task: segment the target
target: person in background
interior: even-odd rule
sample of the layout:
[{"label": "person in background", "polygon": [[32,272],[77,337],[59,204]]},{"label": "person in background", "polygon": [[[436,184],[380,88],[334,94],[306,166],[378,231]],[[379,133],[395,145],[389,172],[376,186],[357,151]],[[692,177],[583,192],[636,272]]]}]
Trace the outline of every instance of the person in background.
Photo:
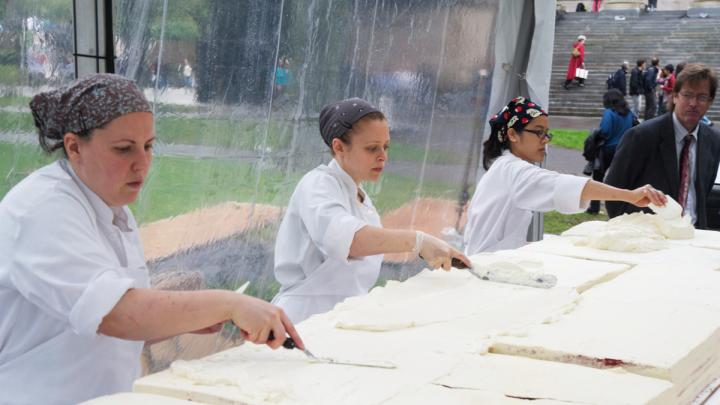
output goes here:
[{"label": "person in background", "polygon": [[592,12],[598,12],[601,10],[602,4],[602,0],[592,0]]},{"label": "person in background", "polygon": [[566,90],[569,90],[569,85],[574,79],[577,80],[580,87],[584,87],[584,79],[576,76],[576,69],[585,67],[584,61],[586,36],[580,34],[577,39],[573,44],[571,56],[566,74],[566,80],[563,86]]},{"label": "person in background", "polygon": [[611,78],[608,89],[614,88],[620,91],[624,97],[627,93],[627,86],[626,77],[629,67],[628,62],[624,61],[619,69],[615,72]]},{"label": "person in background", "polygon": [[661,115],[667,112],[667,101],[671,98],[672,92],[675,82],[675,78],[674,67],[671,63],[662,68],[660,76],[658,80],[658,84],[661,84],[658,106],[658,115]]},{"label": "person in background", "polygon": [[632,68],[629,86],[629,93],[633,100],[632,111],[639,118],[644,94],[644,79],[645,59],[638,59],[636,62],[636,67]]},{"label": "person in background", "polygon": [[131,390],[133,382],[140,374],[140,354],[143,346],[185,333],[216,333],[226,320],[238,326],[247,341],[281,347],[287,332],[303,348],[303,342],[281,309],[262,300],[231,291],[216,290],[194,291],[162,291],[150,289],[148,272],[136,222],[128,205],[137,199],[150,169],[155,139],[152,110],[140,89],[131,80],[111,74],[95,74],[59,89],[35,95],[30,104],[41,146],[48,154],[61,149],[63,157],[29,175],[9,191],[0,203],[0,357],[0,402],[7,404],[75,404],[98,396]]},{"label": "person in background", "polygon": [[192,88],[193,82],[193,70],[187,58],[185,58],[182,65],[180,66],[183,79],[183,83],[185,91],[186,92]]},{"label": "person in background", "polygon": [[[639,184],[650,184],[674,198],[683,208],[685,215],[689,215],[696,228],[707,229],[707,202],[715,180],[720,160],[720,134],[700,121],[714,101],[718,83],[715,72],[708,66],[701,64],[687,64],[677,76],[668,107],[669,112],[639,125],[627,131],[618,146],[605,180],[607,184],[622,188],[633,187]],[[609,217],[635,212],[640,209],[623,203],[605,202]]]},{"label": "person in background", "polygon": [[545,159],[547,145],[552,138],[549,128],[548,114],[538,105],[525,97],[516,97],[490,120],[491,134],[483,146],[483,166],[487,171],[480,179],[468,208],[468,218],[464,233],[465,252],[469,255],[521,247],[527,243],[527,231],[532,219],[533,212],[546,212],[554,210],[568,214],[581,212],[587,208],[590,200],[619,200],[642,206],[652,203],[663,206],[666,201],[665,196],[650,186],[645,186],[630,190],[619,189],[584,177],[557,173],[537,166]]},{"label": "person in background", "polygon": [[[603,105],[605,109],[600,124],[600,128],[604,141],[603,145],[599,150],[601,166],[594,169],[592,175],[593,180],[603,182],[606,171],[612,161],[616,148],[625,132],[633,126],[636,121],[636,117],[629,109],[623,95],[616,89],[610,89],[603,95]],[[593,200],[586,212],[590,214],[598,214],[600,209],[600,201]]]},{"label": "person in background", "polygon": [[644,119],[647,120],[656,116],[657,108],[656,94],[657,80],[659,72],[659,60],[657,57],[653,57],[651,65],[644,73],[643,78],[645,102],[645,110]]},{"label": "person in background", "polygon": [[292,322],[299,322],[312,315],[329,311],[337,304],[349,297],[366,294],[375,284],[378,278],[384,253],[414,252],[433,268],[450,269],[452,260],[457,259],[470,266],[469,259],[444,241],[419,231],[388,229],[382,227],[379,215],[360,183],[378,181],[385,167],[390,140],[388,124],[383,112],[363,99],[353,98],[328,104],[322,108],[319,118],[320,135],[334,157],[329,164],[318,166],[303,177],[294,190],[278,232],[275,248],[274,275],[282,287],[272,302],[286,310]]},{"label": "person in background", "polygon": [[578,2],[578,5],[577,3],[575,12],[585,12],[587,11],[586,7],[583,2]]}]

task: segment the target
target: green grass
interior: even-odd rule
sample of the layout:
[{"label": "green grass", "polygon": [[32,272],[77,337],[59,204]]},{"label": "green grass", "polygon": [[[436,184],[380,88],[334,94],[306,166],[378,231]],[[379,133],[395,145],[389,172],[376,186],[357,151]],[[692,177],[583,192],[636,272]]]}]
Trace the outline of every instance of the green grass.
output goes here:
[{"label": "green grass", "polygon": [[18,85],[20,76],[19,67],[16,65],[9,65],[5,64],[0,66],[0,83],[8,85]]},{"label": "green grass", "polygon": [[582,151],[585,139],[588,135],[588,131],[584,130],[564,129],[554,129],[550,132],[554,135],[551,145],[555,146]]},{"label": "green grass", "polygon": [[[409,161],[422,162],[425,155],[425,149],[417,146],[396,142],[392,142],[388,152],[389,160]],[[435,149],[431,149],[428,153],[427,159],[428,163],[455,163],[458,159],[457,155],[447,151]]]},{"label": "green grass", "polygon": [[[234,120],[223,118],[209,118],[165,117],[161,116],[156,119],[156,131],[160,140],[167,143],[216,146],[220,147],[252,150],[262,144],[266,130],[266,122],[247,120]],[[292,131],[291,123],[271,121],[268,133],[267,146],[273,149],[284,148],[288,146],[291,139]]]},{"label": "green grass", "polygon": [[23,113],[17,112],[0,111],[0,131],[15,132],[35,132],[35,127],[32,115],[30,112]]},{"label": "green grass", "polygon": [[[131,207],[141,223],[148,222],[181,214],[203,206],[209,206],[228,201],[250,202],[255,198],[255,202],[285,207],[295,187],[303,173],[295,173],[286,176],[281,170],[267,168],[262,172],[257,194],[255,196],[256,170],[253,164],[227,160],[199,159],[180,157],[156,157],[145,187],[139,199]],[[0,142],[0,172],[4,176],[0,182],[0,197],[31,172],[55,159],[44,155],[37,146]],[[365,186],[379,212],[383,214],[391,211],[414,199],[416,195],[417,179],[408,177],[386,174],[379,183]],[[605,215],[596,216],[585,214],[567,215],[551,212],[544,215],[545,233],[558,234],[579,223],[590,220],[608,220]],[[458,192],[455,187],[441,182],[425,182],[420,196],[455,200]]]},{"label": "green grass", "polygon": [[45,155],[38,146],[34,146],[22,144],[13,144],[4,142],[0,142],[0,177],[0,199],[14,186],[34,170],[56,159]]},{"label": "green grass", "polygon": [[21,107],[28,107],[31,98],[23,96],[7,95],[0,97],[0,107],[12,106]]},{"label": "green grass", "polygon": [[544,213],[544,232],[550,234],[559,234],[572,227],[580,223],[588,221],[607,221],[608,219],[607,215],[603,214],[597,215],[592,215],[584,213],[570,215],[566,215],[556,212]]}]

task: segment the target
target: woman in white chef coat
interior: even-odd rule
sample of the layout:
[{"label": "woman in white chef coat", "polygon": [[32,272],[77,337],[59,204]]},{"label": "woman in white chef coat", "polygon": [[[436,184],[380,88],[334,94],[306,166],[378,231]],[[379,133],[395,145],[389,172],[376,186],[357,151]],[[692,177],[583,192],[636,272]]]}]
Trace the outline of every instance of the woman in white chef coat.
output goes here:
[{"label": "woman in white chef coat", "polygon": [[591,200],[623,201],[644,207],[651,203],[661,206],[667,201],[664,194],[648,185],[632,190],[619,189],[584,177],[562,174],[541,168],[534,164],[544,161],[547,145],[553,136],[549,133],[548,115],[541,107],[527,98],[519,97],[514,99],[490,120],[491,133],[483,148],[483,165],[487,171],[480,180],[468,208],[468,219],[464,234],[465,253],[469,255],[505,249],[514,249],[527,244],[526,237],[533,211],[544,212],[555,210],[565,214],[579,213],[585,210]]},{"label": "woman in white chef coat", "polygon": [[471,264],[463,254],[437,238],[418,231],[383,229],[377,212],[361,185],[363,181],[378,181],[385,166],[390,139],[388,123],[380,111],[365,100],[353,98],[326,105],[320,112],[320,134],[335,158],[327,165],[318,166],[303,177],[294,191],[278,233],[275,250],[275,276],[282,287],[272,302],[283,308],[293,322],[297,323],[314,314],[328,311],[346,298],[367,293],[377,280],[384,253],[416,252],[434,268],[450,269],[452,257]]},{"label": "woman in white chef coat", "polygon": [[302,341],[281,309],[264,301],[229,291],[172,292],[149,289],[148,273],[134,218],[127,206],[136,199],[150,168],[155,138],[151,108],[142,93],[132,81],[116,75],[101,74],[90,76],[61,89],[36,95],[30,104],[39,134],[40,144],[47,153],[60,149],[65,157],[34,172],[10,190],[0,203],[0,384],[0,404],[74,404],[97,396],[130,390],[140,371],[140,355],[143,344],[188,332],[205,333],[218,331],[220,322],[233,321],[249,341],[277,348],[285,339],[267,340],[271,331],[278,337],[289,334],[302,346]]}]

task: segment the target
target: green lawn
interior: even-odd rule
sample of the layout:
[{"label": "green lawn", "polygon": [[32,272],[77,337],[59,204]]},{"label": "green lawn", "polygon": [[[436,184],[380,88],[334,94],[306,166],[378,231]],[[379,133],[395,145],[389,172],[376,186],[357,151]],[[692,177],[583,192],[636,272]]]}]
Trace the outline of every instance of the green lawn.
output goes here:
[{"label": "green lawn", "polygon": [[20,96],[5,95],[5,96],[0,97],[0,106],[4,107],[5,106],[29,107],[29,103],[31,99],[30,97]]},{"label": "green lawn", "polygon": [[593,215],[583,213],[571,215],[566,215],[555,212],[544,213],[544,232],[550,234],[559,234],[568,229],[580,223],[588,221],[607,221],[608,219],[607,214]]},{"label": "green lawn", "polygon": [[585,139],[588,135],[588,131],[584,130],[564,129],[552,129],[553,138],[551,144],[555,146],[582,151]]},{"label": "green lawn", "polygon": [[[278,169],[270,168],[263,169],[255,196],[257,172],[253,164],[228,160],[162,156],[155,158],[150,174],[138,201],[131,206],[140,223],[148,222],[180,214],[200,207],[214,205],[226,201],[255,202],[281,206],[286,205],[296,185],[303,173],[294,173],[286,175]],[[52,161],[56,157],[46,157],[37,146],[0,142],[0,171],[4,176],[0,182],[0,197],[4,196],[7,191],[34,170]],[[392,210],[415,198],[418,184],[415,178],[386,174],[379,183],[368,185],[367,189],[379,211],[384,213]],[[456,198],[457,192],[454,187],[440,182],[424,182],[421,195],[451,199]]]}]

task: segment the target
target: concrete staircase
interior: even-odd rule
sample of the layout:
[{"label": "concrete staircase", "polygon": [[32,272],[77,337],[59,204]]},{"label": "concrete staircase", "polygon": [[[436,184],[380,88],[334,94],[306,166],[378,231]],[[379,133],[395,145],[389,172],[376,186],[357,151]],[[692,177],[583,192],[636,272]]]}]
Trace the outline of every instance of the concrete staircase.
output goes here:
[{"label": "concrete staircase", "polygon": [[[601,13],[569,13],[556,22],[549,112],[556,115],[599,117],[603,114],[602,96],[606,90],[606,78],[619,68],[622,61],[628,60],[631,70],[638,58],[646,59],[648,66],[653,55],[659,57],[661,67],[670,62],[674,65],[682,61],[697,61],[710,65],[720,75],[720,18],[690,19],[685,16],[685,11],[659,11],[652,13],[641,13],[639,17],[618,21]],[[571,85],[569,90],[562,89],[573,43],[579,34],[586,35],[585,62],[589,75],[584,88]],[[720,121],[720,99],[716,101],[707,114],[714,121]]]}]

